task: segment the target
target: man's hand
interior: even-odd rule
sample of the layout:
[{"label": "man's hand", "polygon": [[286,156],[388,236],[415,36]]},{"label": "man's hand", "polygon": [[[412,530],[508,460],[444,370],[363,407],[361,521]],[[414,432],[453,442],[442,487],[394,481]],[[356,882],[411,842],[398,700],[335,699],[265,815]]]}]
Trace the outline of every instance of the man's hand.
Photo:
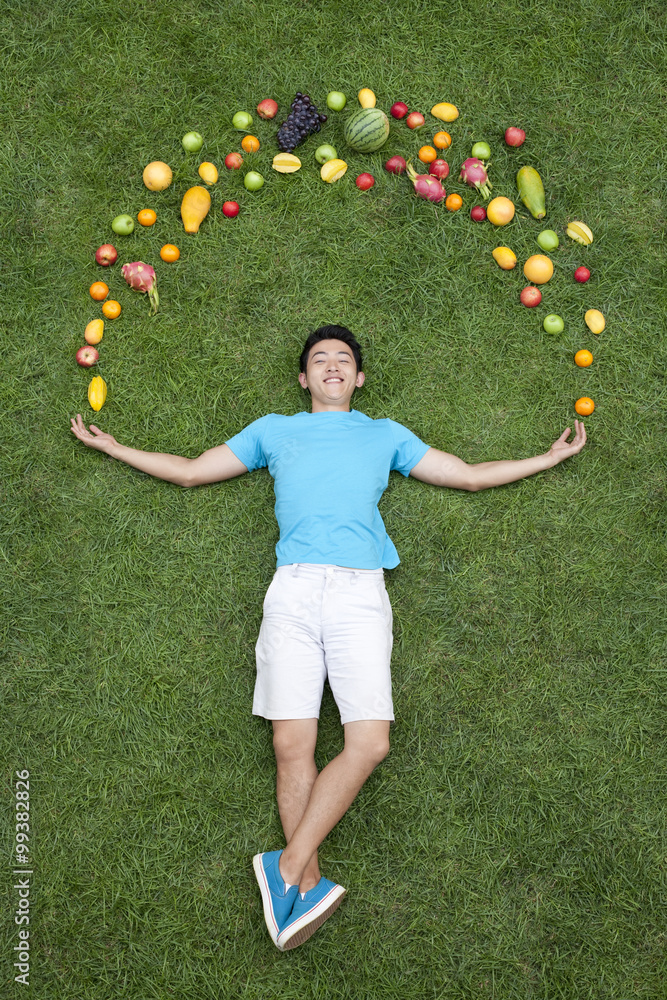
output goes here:
[{"label": "man's hand", "polygon": [[184,487],[194,486],[223,481],[240,475],[248,471],[247,467],[241,462],[226,444],[220,445],[207,450],[194,460],[175,455],[149,452],[120,445],[114,437],[91,424],[89,431],[83,423],[81,415],[77,414],[76,420],[71,417],[71,429],[77,438],[88,447],[104,452],[112,457],[153,476]]},{"label": "man's hand", "polygon": [[556,462],[560,462],[580,452],[586,443],[586,434],[584,424],[575,419],[574,423],[575,427],[575,435],[572,441],[568,443],[567,439],[571,431],[569,426],[554,444],[550,447],[549,454],[556,458]]},{"label": "man's hand", "polygon": [[585,425],[575,419],[575,436],[571,443],[566,441],[572,429],[568,427],[546,453],[522,460],[505,460],[468,464],[457,457],[432,448],[411,471],[410,476],[434,485],[476,491],[510,483],[550,468],[581,451],[586,441]]},{"label": "man's hand", "polygon": [[71,429],[75,436],[88,447],[107,453],[118,443],[112,435],[102,431],[94,425],[90,424],[90,431],[86,428],[79,413],[76,418],[71,418]]}]

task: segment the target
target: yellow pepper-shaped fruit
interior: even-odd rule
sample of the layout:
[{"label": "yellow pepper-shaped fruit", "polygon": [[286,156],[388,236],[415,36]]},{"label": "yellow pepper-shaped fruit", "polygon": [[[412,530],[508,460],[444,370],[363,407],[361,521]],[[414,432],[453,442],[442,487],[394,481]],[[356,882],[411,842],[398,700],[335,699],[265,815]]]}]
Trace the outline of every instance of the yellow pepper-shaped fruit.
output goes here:
[{"label": "yellow pepper-shaped fruit", "polygon": [[202,222],[208,213],[211,205],[211,197],[208,191],[204,188],[200,186],[194,186],[187,190],[183,198],[181,206],[181,214],[186,233],[197,233]]},{"label": "yellow pepper-shaped fruit", "polygon": [[281,173],[291,173],[300,169],[301,165],[300,159],[296,155],[289,153],[283,152],[275,155],[272,162],[273,169]]},{"label": "yellow pepper-shaped fruit", "polygon": [[598,310],[594,309],[590,309],[586,311],[584,318],[586,324],[593,334],[600,334],[605,329],[606,323],[604,315]]},{"label": "yellow pepper-shaped fruit", "polygon": [[445,102],[441,102],[431,108],[431,114],[440,120],[447,122],[454,121],[459,115],[458,108],[453,104]]},{"label": "yellow pepper-shaped fruit", "polygon": [[86,327],[84,333],[84,338],[87,344],[94,346],[103,339],[104,321],[100,319],[94,319],[89,322]]},{"label": "yellow pepper-shaped fruit", "polygon": [[101,376],[95,376],[91,381],[88,388],[88,400],[93,410],[99,411],[105,402],[107,394],[107,384]]},{"label": "yellow pepper-shaped fruit", "polygon": [[580,221],[571,221],[567,227],[567,235],[574,240],[584,245],[590,245],[593,241],[593,233],[587,225]]},{"label": "yellow pepper-shaped fruit", "polygon": [[210,185],[215,184],[218,180],[218,171],[215,165],[210,162],[202,162],[198,169],[198,174],[205,183]]},{"label": "yellow pepper-shaped fruit", "polygon": [[348,166],[345,162],[340,159],[332,159],[323,164],[320,171],[321,176],[323,180],[329,183],[333,183],[342,177],[346,171]]},{"label": "yellow pepper-shaped fruit", "polygon": [[362,88],[358,93],[358,99],[361,107],[365,109],[376,107],[376,96],[373,91],[368,88]]}]

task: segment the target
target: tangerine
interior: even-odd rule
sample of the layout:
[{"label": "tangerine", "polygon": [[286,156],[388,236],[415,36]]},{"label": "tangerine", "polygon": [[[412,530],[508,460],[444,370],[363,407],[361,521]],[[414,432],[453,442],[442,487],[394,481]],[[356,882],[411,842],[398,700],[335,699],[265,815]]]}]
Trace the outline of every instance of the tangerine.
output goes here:
[{"label": "tangerine", "polygon": [[102,304],[102,311],[105,317],[109,319],[115,319],[121,314],[121,304],[116,300],[108,300]]},{"label": "tangerine", "polygon": [[595,407],[594,401],[589,397],[582,397],[575,402],[575,410],[579,415],[586,416],[591,415]]},{"label": "tangerine", "polygon": [[461,196],[457,193],[453,193],[446,197],[445,203],[445,207],[450,211],[458,211],[462,207],[463,201]]},{"label": "tangerine", "polygon": [[155,211],[151,209],[143,209],[138,214],[137,219],[140,224],[145,227],[150,227],[156,222],[157,216]]},{"label": "tangerine", "polygon": [[553,274],[553,264],[548,256],[541,254],[536,254],[528,258],[524,265],[524,274],[527,279],[535,284],[540,284],[548,282],[551,278]]},{"label": "tangerine", "polygon": [[513,219],[515,212],[515,207],[513,202],[508,198],[500,196],[492,199],[487,206],[487,217],[492,224],[496,226],[502,226],[507,224]]},{"label": "tangerine", "polygon": [[433,146],[427,145],[423,145],[419,151],[418,156],[421,161],[425,163],[432,163],[437,157],[437,151]]},{"label": "tangerine", "polygon": [[434,135],[433,144],[437,149],[446,149],[450,147],[452,140],[450,134],[445,131],[440,131]]},{"label": "tangerine", "polygon": [[589,350],[583,349],[576,352],[574,360],[578,367],[587,367],[591,365],[593,361],[593,355]]},{"label": "tangerine", "polygon": [[260,145],[259,141],[254,135],[246,135],[242,140],[241,145],[244,151],[248,153],[259,151]]},{"label": "tangerine", "polygon": [[176,262],[180,257],[180,251],[177,246],[170,244],[165,244],[160,251],[160,256],[163,261],[168,262]]},{"label": "tangerine", "polygon": [[96,281],[90,286],[89,291],[92,298],[96,301],[101,301],[105,299],[109,292],[109,288],[107,284],[101,281]]}]

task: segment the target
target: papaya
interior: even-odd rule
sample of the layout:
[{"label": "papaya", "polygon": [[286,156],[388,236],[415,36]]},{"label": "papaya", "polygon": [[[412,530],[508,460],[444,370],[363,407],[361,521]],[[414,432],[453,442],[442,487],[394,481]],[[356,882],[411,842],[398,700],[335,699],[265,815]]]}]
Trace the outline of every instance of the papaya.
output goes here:
[{"label": "papaya", "polygon": [[184,194],[181,206],[181,214],[186,233],[197,233],[202,222],[208,213],[211,205],[211,197],[208,191],[204,188],[200,186],[195,186],[188,189]]},{"label": "papaya", "polygon": [[545,193],[543,184],[539,174],[535,168],[528,166],[524,166],[517,172],[517,186],[522,201],[535,219],[542,219],[546,215],[545,202]]}]

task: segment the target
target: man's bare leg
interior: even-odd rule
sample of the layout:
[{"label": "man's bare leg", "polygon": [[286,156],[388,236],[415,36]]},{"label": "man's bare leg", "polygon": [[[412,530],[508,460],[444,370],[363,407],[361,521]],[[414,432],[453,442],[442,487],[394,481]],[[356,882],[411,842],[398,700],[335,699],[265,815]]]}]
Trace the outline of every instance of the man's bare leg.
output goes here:
[{"label": "man's bare leg", "polygon": [[[345,813],[369,776],[389,751],[389,721],[354,721],[345,725],[345,743],[343,751],[322,770],[312,784],[308,803],[281,856],[279,866],[282,877],[288,884],[299,884],[301,892],[313,886],[305,883],[306,871],[311,882],[315,872],[310,867],[320,844]],[[290,815],[295,815],[298,809],[294,808]]]},{"label": "man's bare leg", "polygon": [[[277,801],[286,843],[290,841],[306,810],[318,773],[314,758],[318,726],[318,719],[273,720],[273,739],[277,765]],[[298,883],[301,892],[306,892],[318,884],[320,876],[316,849],[308,862]]]}]

